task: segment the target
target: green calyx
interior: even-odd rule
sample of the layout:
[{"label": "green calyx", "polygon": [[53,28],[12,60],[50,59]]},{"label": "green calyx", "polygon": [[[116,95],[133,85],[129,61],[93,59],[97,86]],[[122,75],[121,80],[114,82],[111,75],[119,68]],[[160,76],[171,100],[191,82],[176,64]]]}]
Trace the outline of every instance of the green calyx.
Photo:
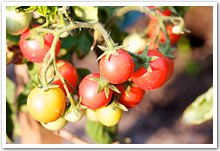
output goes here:
[{"label": "green calyx", "polygon": [[123,46],[119,46],[115,45],[112,47],[104,47],[99,45],[98,47],[102,50],[104,51],[98,58],[97,60],[99,60],[105,56],[106,58],[105,57],[106,61],[109,60],[110,56],[113,55],[119,55],[117,51],[118,49],[122,49],[125,47]]},{"label": "green calyx", "polygon": [[110,89],[118,93],[120,93],[120,92],[115,86],[111,84],[105,79],[104,78],[103,76],[100,76],[100,78],[90,78],[90,80],[96,81],[98,84],[99,85],[96,94],[97,92],[97,94],[103,90],[104,90],[106,97],[107,99],[109,95],[109,91]]}]

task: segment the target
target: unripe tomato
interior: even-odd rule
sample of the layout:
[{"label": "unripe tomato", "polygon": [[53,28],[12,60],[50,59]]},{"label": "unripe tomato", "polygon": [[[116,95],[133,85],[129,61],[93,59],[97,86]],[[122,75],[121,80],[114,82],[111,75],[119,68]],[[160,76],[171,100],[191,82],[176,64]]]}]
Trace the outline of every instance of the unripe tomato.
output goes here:
[{"label": "unripe tomato", "polygon": [[100,78],[100,74],[98,73],[93,73],[95,74],[90,74],[83,78],[79,85],[79,97],[82,97],[82,101],[81,103],[91,109],[98,109],[98,108],[106,106],[110,101],[112,97],[113,92],[110,88],[109,90],[109,94],[107,98],[104,90],[103,90],[98,93],[97,92],[99,86],[98,82],[91,79],[92,78]]},{"label": "unripe tomato", "polygon": [[17,7],[15,7],[7,6],[6,9],[6,29],[7,33],[8,33],[12,35],[18,35],[22,33],[28,28],[31,21],[32,15],[28,13],[22,12],[16,12],[15,8]]},{"label": "unripe tomato", "polygon": [[150,90],[158,88],[162,86],[167,80],[168,75],[169,71],[169,65],[167,61],[167,58],[160,53],[159,51],[155,50],[149,50],[148,52],[148,56],[155,56],[159,57],[155,60],[149,63],[152,70],[152,72],[147,71],[147,69],[143,67],[141,67],[136,71],[132,74],[131,78],[134,83],[139,87],[145,90]]},{"label": "unripe tomato", "polygon": [[125,38],[123,41],[123,46],[125,46],[126,50],[131,51],[129,52],[137,53],[144,50],[146,46],[147,40],[143,38],[138,34],[136,33],[132,33],[134,34],[131,34],[126,37]]},{"label": "unripe tomato", "polygon": [[107,106],[96,110],[99,121],[104,125],[110,127],[115,125],[120,121],[122,114],[122,110],[116,107],[111,104]]},{"label": "unripe tomato", "polygon": [[[19,45],[20,45],[20,49],[25,58],[34,63],[39,63],[43,62],[43,60],[45,56],[51,47],[54,37],[52,34],[45,34],[43,38],[44,38],[44,47],[42,48],[40,44],[40,40],[38,39],[41,37],[37,37],[34,39],[27,39],[32,35],[30,30],[28,29],[23,33],[21,35]],[[56,54],[57,55],[59,51],[61,44],[60,39],[57,43],[55,50]]]},{"label": "unripe tomato", "polygon": [[27,100],[27,107],[28,111],[32,117],[36,120],[40,122],[47,123],[52,122],[58,119],[64,113],[66,105],[66,99],[65,95],[61,89],[59,87],[55,88],[51,88],[46,91],[43,90],[43,89],[35,87],[29,94]]},{"label": "unripe tomato", "polygon": [[47,123],[42,123],[41,121],[41,125],[45,128],[49,130],[56,131],[61,129],[64,128],[67,123],[67,121],[62,117],[59,118],[55,121]]},{"label": "unripe tomato", "polygon": [[119,99],[119,102],[124,105],[128,108],[132,108],[139,104],[141,102],[145,92],[144,90],[135,85],[131,85],[130,88],[131,89],[125,89],[125,88],[124,84],[121,84],[116,86],[119,90],[121,93],[121,95]]},{"label": "unripe tomato", "polygon": [[99,120],[97,115],[96,110],[94,110],[87,108],[86,111],[86,115],[87,119],[91,121],[98,122]]},{"label": "unripe tomato", "polygon": [[128,80],[133,72],[134,68],[134,63],[131,56],[129,54],[126,50],[122,49],[118,49],[117,51],[118,55],[111,55],[108,60],[106,60],[106,56],[102,57],[99,64],[100,74],[103,75],[105,79],[109,82],[113,84],[120,84]]},{"label": "unripe tomato", "polygon": [[[70,93],[74,92],[75,89],[78,81],[78,76],[77,72],[75,68],[72,64],[67,61],[63,60],[58,60],[56,61],[58,69],[58,70],[60,73],[64,78],[67,82],[67,87],[70,92]],[[59,86],[63,91],[66,95],[66,92],[61,80],[60,80],[58,76],[56,76],[53,82],[54,85],[59,85]]]},{"label": "unripe tomato", "polygon": [[84,109],[80,109],[75,107],[70,107],[66,112],[64,116],[65,119],[70,122],[76,122],[81,120],[84,115],[85,111]]}]

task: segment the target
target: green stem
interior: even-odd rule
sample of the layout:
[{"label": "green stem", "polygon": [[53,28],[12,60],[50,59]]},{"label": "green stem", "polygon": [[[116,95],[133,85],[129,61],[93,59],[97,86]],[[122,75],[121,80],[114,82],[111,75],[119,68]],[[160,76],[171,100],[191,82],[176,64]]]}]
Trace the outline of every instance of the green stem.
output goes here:
[{"label": "green stem", "polygon": [[65,80],[61,73],[59,72],[57,68],[56,59],[54,59],[53,62],[54,69],[56,73],[60,79],[63,85],[67,95],[67,98],[70,100],[71,106],[75,106],[76,105],[74,100],[71,94],[72,93],[70,93]]}]

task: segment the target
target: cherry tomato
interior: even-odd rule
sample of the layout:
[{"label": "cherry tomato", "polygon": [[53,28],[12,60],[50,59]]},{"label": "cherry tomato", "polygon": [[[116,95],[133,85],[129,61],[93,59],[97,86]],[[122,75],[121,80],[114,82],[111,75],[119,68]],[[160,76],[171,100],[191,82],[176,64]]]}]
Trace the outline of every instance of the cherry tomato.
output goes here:
[{"label": "cherry tomato", "polygon": [[64,112],[66,105],[66,99],[65,95],[62,90],[58,87],[56,88],[51,88],[46,91],[40,88],[34,88],[30,93],[28,96],[27,101],[27,105],[28,111],[32,117],[36,120],[40,122],[47,123],[52,122],[58,119]]},{"label": "cherry tomato", "polygon": [[16,12],[16,7],[7,6],[6,9],[6,29],[7,33],[11,34],[12,35],[20,35],[22,33],[28,28],[31,21],[32,16],[31,15],[31,14],[23,12]]},{"label": "cherry tomato", "polygon": [[68,123],[67,122],[63,117],[58,118],[56,121],[55,121],[47,123],[42,123],[41,121],[41,125],[45,128],[49,130],[56,131],[61,129],[65,127],[64,126]]},{"label": "cherry tomato", "polygon": [[132,74],[131,78],[134,83],[139,87],[145,90],[150,90],[155,89],[160,87],[166,82],[168,75],[169,69],[169,65],[167,61],[167,58],[162,55],[159,51],[155,50],[149,50],[148,52],[148,56],[155,56],[159,57],[155,60],[149,63],[152,70],[152,72],[147,71],[147,69],[143,67],[140,67],[137,71]]},{"label": "cherry tomato", "polygon": [[86,111],[86,115],[87,119],[91,121],[98,122],[99,120],[97,115],[96,110],[94,110],[87,108]]},{"label": "cherry tomato", "polygon": [[120,121],[122,114],[122,110],[116,107],[111,104],[107,106],[99,109],[97,110],[96,110],[99,121],[104,125],[110,127],[115,125]]},{"label": "cherry tomato", "polygon": [[81,120],[84,115],[85,111],[84,109],[81,109],[74,106],[75,107],[70,107],[65,113],[64,117],[67,121],[72,122],[76,122]]},{"label": "cherry tomato", "polygon": [[105,79],[109,82],[113,84],[120,84],[128,80],[133,72],[134,68],[134,63],[131,56],[129,54],[126,50],[122,49],[118,49],[117,51],[118,55],[111,55],[107,61],[106,58],[106,57],[101,58],[99,66],[100,72],[100,74],[104,76]]},{"label": "cherry tomato", "polygon": [[168,74],[167,81],[170,79],[173,74],[174,70],[174,59],[167,58],[167,61],[169,66],[169,70]]},{"label": "cherry tomato", "polygon": [[[56,61],[58,68],[58,70],[62,76],[63,76],[67,83],[67,87],[70,92],[70,93],[74,92],[75,89],[78,81],[78,76],[77,72],[75,68],[72,64],[67,61],[63,60],[58,60]],[[53,84],[55,85],[59,85],[59,86],[63,91],[66,95],[66,93],[65,89],[61,81],[58,76],[54,79]]]},{"label": "cherry tomato", "polygon": [[98,108],[106,106],[110,101],[112,97],[113,92],[110,88],[109,90],[109,94],[107,98],[104,90],[103,90],[98,93],[97,92],[99,85],[97,81],[95,81],[92,79],[90,78],[99,78],[100,76],[100,74],[98,73],[93,73],[95,74],[90,74],[83,78],[79,85],[79,97],[82,97],[82,101],[81,103],[91,109],[98,109]]},{"label": "cherry tomato", "polygon": [[[166,25],[167,34],[168,34],[170,40],[170,44],[173,45],[175,45],[180,38],[181,38],[181,34],[176,34],[172,33],[172,31],[173,25]],[[163,32],[160,32],[159,37],[160,42],[163,43],[165,42],[166,38]]]},{"label": "cherry tomato", "polygon": [[125,88],[124,84],[121,84],[116,86],[119,90],[121,92],[120,96],[121,95],[119,99],[119,102],[124,105],[128,108],[132,108],[136,106],[136,105],[140,103],[144,95],[145,91],[137,86],[136,85],[132,85],[131,84],[130,89],[125,89]]},{"label": "cherry tomato", "polygon": [[[51,34],[45,34],[43,38],[44,38],[44,46],[43,48],[41,47],[39,37],[38,37],[34,39],[27,39],[31,37],[31,32],[28,28],[24,33],[21,34],[20,41],[19,43],[21,51],[25,58],[34,63],[39,63],[43,62],[43,60],[46,54],[49,50],[52,44],[54,36]],[[61,44],[60,40],[59,40],[56,46],[56,55],[58,54]]]}]

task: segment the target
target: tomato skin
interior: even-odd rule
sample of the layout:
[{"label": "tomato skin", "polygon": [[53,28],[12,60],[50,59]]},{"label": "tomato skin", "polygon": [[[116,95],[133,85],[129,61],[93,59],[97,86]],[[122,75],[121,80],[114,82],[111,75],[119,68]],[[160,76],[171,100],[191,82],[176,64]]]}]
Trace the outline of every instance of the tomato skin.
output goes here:
[{"label": "tomato skin", "polygon": [[107,106],[99,109],[97,110],[96,111],[99,121],[104,125],[110,127],[115,125],[120,121],[122,114],[122,110],[118,108],[113,106],[111,104]]},{"label": "tomato skin", "polygon": [[[30,61],[34,63],[39,63],[43,62],[43,60],[45,56],[49,50],[52,44],[54,36],[51,34],[45,34],[43,38],[44,38],[44,47],[42,48],[40,44],[40,42],[38,38],[29,40],[27,39],[31,37],[31,32],[28,28],[24,33],[21,34],[19,45],[20,45],[20,49],[24,57]],[[56,55],[58,54],[61,44],[61,43],[60,39],[57,43],[56,48]]]},{"label": "tomato skin", "polygon": [[98,122],[99,120],[97,115],[96,110],[94,110],[87,108],[86,111],[86,115],[87,119],[91,121]]},{"label": "tomato skin", "polygon": [[46,91],[42,91],[44,90],[36,87],[29,93],[27,100],[27,105],[28,111],[32,117],[36,120],[40,122],[47,123],[52,122],[58,119],[64,113],[66,105],[66,99],[65,95],[61,89],[57,87],[58,88],[51,88]]},{"label": "tomato skin", "polygon": [[166,58],[169,66],[169,73],[168,71],[167,81],[170,79],[173,74],[174,70],[174,59]]},{"label": "tomato skin", "polygon": [[146,68],[142,67],[140,67],[137,71],[132,74],[131,78],[134,83],[139,87],[145,90],[150,90],[158,88],[162,86],[166,81],[168,76],[169,68],[169,66],[166,57],[162,55],[159,51],[155,50],[149,50],[148,52],[148,56],[155,56],[160,57],[153,61],[152,61],[149,63],[152,70],[152,72],[148,72]]},{"label": "tomato skin", "polygon": [[141,102],[145,92],[144,90],[135,85],[133,85],[131,86],[129,91],[126,94],[125,86],[122,84],[116,86],[119,90],[121,93],[121,95],[119,99],[119,102],[124,105],[128,108],[132,108],[139,104]]},{"label": "tomato skin", "polygon": [[22,33],[28,28],[32,18],[32,15],[28,13],[22,12],[16,12],[15,7],[7,6],[6,9],[6,29],[7,33],[8,33],[12,35],[20,35]]},{"label": "tomato skin", "polygon": [[61,129],[64,128],[67,123],[67,121],[62,117],[61,117],[56,120],[52,122],[46,123],[42,123],[41,121],[41,125],[45,128],[52,131],[56,131]]},{"label": "tomato skin", "polygon": [[[70,92],[70,93],[74,92],[75,89],[78,81],[78,76],[77,72],[75,68],[72,64],[67,61],[63,60],[58,60],[56,61],[58,68],[58,70],[60,73],[69,84],[66,84],[68,89]],[[53,82],[54,85],[59,85],[59,86],[63,91],[66,95],[66,92],[61,80],[57,77],[56,77]]]},{"label": "tomato skin", "polygon": [[134,68],[134,63],[131,56],[129,54],[126,50],[122,49],[118,49],[117,51],[119,55],[111,55],[107,61],[105,56],[102,58],[101,59],[99,64],[100,74],[104,76],[105,79],[109,82],[113,84],[120,84],[128,80],[133,72]]},{"label": "tomato skin", "polygon": [[98,108],[106,106],[110,101],[112,97],[113,92],[110,88],[109,90],[109,94],[107,99],[104,90],[100,91],[97,95],[98,85],[97,81],[92,80],[89,78],[100,78],[100,74],[98,73],[93,73],[95,74],[90,74],[83,78],[79,85],[79,97],[82,97],[82,101],[81,103],[91,109],[98,109]]},{"label": "tomato skin", "polygon": [[[156,11],[156,12],[160,13],[164,16],[169,16],[173,13],[168,9],[169,8],[165,9],[161,12],[158,8]],[[146,6],[149,8],[154,8],[156,6]]]}]

